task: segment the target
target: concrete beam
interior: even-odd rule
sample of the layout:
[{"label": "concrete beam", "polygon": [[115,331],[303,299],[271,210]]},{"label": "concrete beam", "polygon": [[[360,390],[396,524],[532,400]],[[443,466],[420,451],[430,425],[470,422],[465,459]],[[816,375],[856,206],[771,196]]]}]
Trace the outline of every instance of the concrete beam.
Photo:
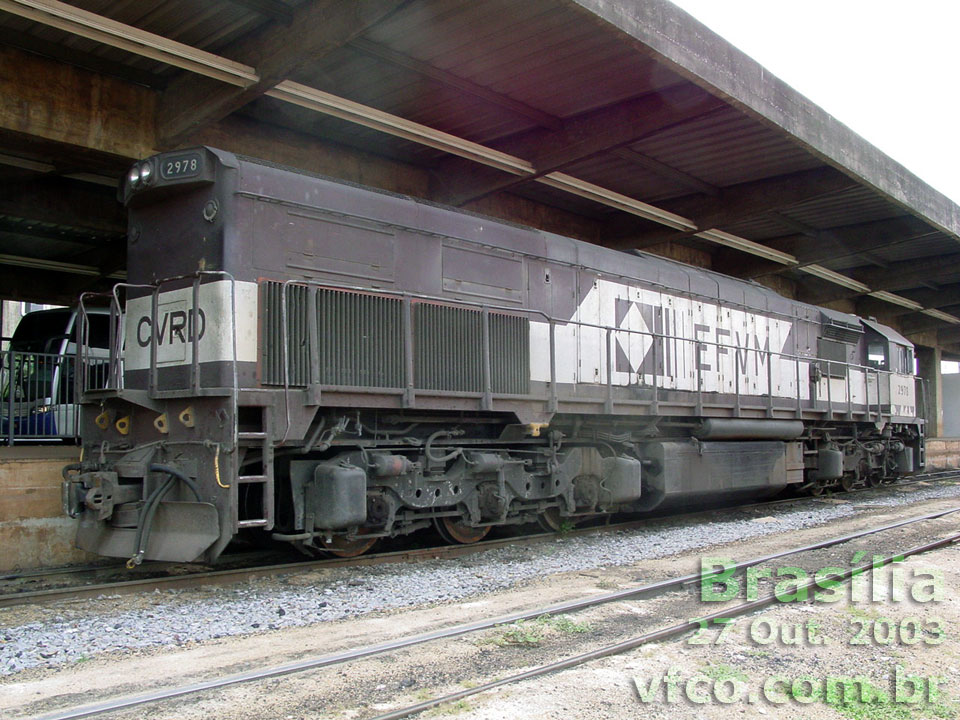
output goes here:
[{"label": "concrete beam", "polygon": [[624,147],[613,151],[614,155],[632,164],[637,165],[655,174],[690,190],[714,197],[719,197],[721,192],[719,187],[711,184],[647,155],[628,147]]},{"label": "concrete beam", "polygon": [[[929,225],[912,216],[906,215],[897,218],[837,227],[820,230],[795,226],[796,234],[763,240],[763,244],[795,256],[799,265],[817,264],[832,260],[857,257],[874,250],[905,244],[936,233]],[[742,253],[718,254],[714,268],[721,272],[745,279],[755,279],[763,276],[787,272],[793,267],[760,259],[744,258]]]},{"label": "concrete beam", "polygon": [[139,158],[151,154],[154,146],[153,118],[155,110],[155,92],[148,88],[8,47],[0,47],[0,130],[28,135],[43,140],[123,158]]},{"label": "concrete beam", "polygon": [[[947,327],[936,330],[936,344],[940,346],[957,343],[960,343],[960,326],[951,325]],[[912,332],[910,336],[915,336]]]},{"label": "concrete beam", "polygon": [[272,20],[288,25],[293,21],[294,15],[293,8],[281,0],[229,0],[235,4],[245,7]]},{"label": "concrete beam", "polygon": [[560,131],[563,127],[563,121],[559,118],[544,112],[452,73],[411,57],[399,53],[383,45],[361,38],[357,38],[350,42],[350,48],[365,54],[404,68],[471,95],[491,104],[525,118],[537,125],[555,131]]},{"label": "concrete beam", "polygon": [[445,185],[440,192],[441,200],[454,205],[461,205],[561,169],[599,154],[620,148],[669,127],[679,125],[721,108],[723,103],[695,87],[684,84],[565,120],[561,131],[534,129],[487,145],[493,149],[523,158],[531,163],[535,169],[534,174],[510,175],[459,159],[444,161],[436,170],[438,176],[444,178]]},{"label": "concrete beam", "polygon": [[[891,263],[887,268],[867,267],[851,270],[845,270],[843,273],[867,285],[872,291],[885,290],[891,291],[921,287],[928,282],[937,282],[943,280],[951,280],[960,273],[960,252],[944,256],[938,256]],[[863,294],[849,289],[834,286],[829,288],[808,289],[800,294],[804,301],[817,304],[836,299],[856,297]]]},{"label": "concrete beam", "polygon": [[0,300],[9,300],[64,305],[76,305],[80,293],[87,291],[107,292],[115,284],[116,280],[103,278],[97,278],[53,271],[3,265],[0,269]]},{"label": "concrete beam", "polygon": [[[743,220],[844,190],[854,186],[853,180],[831,168],[819,168],[811,170],[763,179],[722,188],[717,197],[705,197],[699,194],[660,203],[663,209],[692,219],[700,231],[715,228],[722,229]],[[616,218],[609,223],[606,231],[613,247],[640,249],[688,237],[695,233],[659,228],[651,231],[630,218]]]},{"label": "concrete beam", "polygon": [[28,180],[0,181],[0,215],[88,230],[106,235],[124,235],[126,231],[126,214],[116,198],[116,191],[106,187],[67,179],[55,176],[41,176]]},{"label": "concrete beam", "polygon": [[295,10],[290,23],[295,31],[283,25],[271,24],[261,31],[245,38],[222,52],[234,60],[255,67],[258,80],[246,87],[236,87],[186,72],[173,81],[163,93],[157,109],[158,147],[167,149],[179,146],[200,128],[220,120],[266,93],[306,64],[315,61],[351,41],[405,4],[409,0],[356,0],[346,3],[335,0],[318,0],[305,3]]},{"label": "concrete beam", "polygon": [[[133,160],[156,153],[154,122],[157,92],[148,88],[7,47],[0,47],[0,151],[43,161],[65,171],[78,168],[120,178]],[[393,191],[428,197],[427,171],[305,134],[232,116],[208,126],[195,136],[194,141],[311,171],[336,176]]]},{"label": "concrete beam", "polygon": [[841,123],[707,27],[667,0],[566,0],[567,4],[581,11],[589,21],[612,28],[634,44],[639,51],[665,64],[670,69],[716,95],[727,98],[749,115],[776,129],[787,133],[803,146],[839,170],[862,181],[907,210],[925,219],[960,242],[960,207]]},{"label": "concrete beam", "polygon": [[[941,309],[955,314],[959,308],[955,307],[951,310],[951,306],[960,306],[960,284],[951,284],[935,289],[906,290],[897,293],[908,299],[915,301],[929,309]],[[911,315],[916,311],[893,305],[865,296],[858,301],[858,314],[874,314],[879,306],[883,306],[884,310],[879,311],[890,317],[897,317]]]},{"label": "concrete beam", "polygon": [[[947,321],[928,316],[921,313],[915,313],[907,317],[903,317],[898,320],[899,326],[904,333],[909,334],[916,334],[931,330],[939,331],[943,329],[958,327],[955,323],[951,323]],[[960,305],[943,307],[943,311],[955,315],[960,311]]]}]

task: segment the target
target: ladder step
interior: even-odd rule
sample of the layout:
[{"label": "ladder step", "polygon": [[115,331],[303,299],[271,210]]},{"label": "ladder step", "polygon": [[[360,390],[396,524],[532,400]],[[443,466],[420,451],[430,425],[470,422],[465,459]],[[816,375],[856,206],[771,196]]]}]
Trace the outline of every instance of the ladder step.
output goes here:
[{"label": "ladder step", "polygon": [[266,527],[268,524],[267,520],[263,519],[255,519],[251,520],[243,520],[238,522],[238,528],[241,529],[259,527]]},{"label": "ladder step", "polygon": [[237,476],[236,480],[240,484],[267,483],[270,478],[266,475],[245,475],[243,476]]},{"label": "ladder step", "polygon": [[262,441],[266,439],[266,432],[238,432],[238,440],[255,441]]}]

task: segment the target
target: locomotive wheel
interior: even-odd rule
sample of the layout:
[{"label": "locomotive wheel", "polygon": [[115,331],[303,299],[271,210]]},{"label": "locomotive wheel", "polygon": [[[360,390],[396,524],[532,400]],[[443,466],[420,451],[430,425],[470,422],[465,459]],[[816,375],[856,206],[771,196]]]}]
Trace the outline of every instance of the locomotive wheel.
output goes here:
[{"label": "locomotive wheel", "polygon": [[546,532],[561,532],[564,528],[569,529],[577,522],[571,518],[561,518],[559,508],[553,507],[546,510],[538,516],[537,521],[540,528]]},{"label": "locomotive wheel", "polygon": [[852,491],[856,483],[856,479],[854,476],[845,474],[841,477],[840,484],[844,492],[848,492]]},{"label": "locomotive wheel", "polygon": [[812,496],[817,497],[823,494],[825,487],[818,482],[808,488],[807,492]]},{"label": "locomotive wheel", "polygon": [[454,544],[470,544],[478,542],[486,536],[491,528],[490,526],[475,528],[468,525],[452,517],[445,517],[441,518],[434,518],[434,524],[438,532],[445,541]]},{"label": "locomotive wheel", "polygon": [[324,552],[337,557],[346,558],[356,557],[363,554],[372,548],[377,543],[378,537],[369,538],[361,536],[350,539],[343,535],[334,535],[329,543],[323,538],[317,538],[317,544]]}]

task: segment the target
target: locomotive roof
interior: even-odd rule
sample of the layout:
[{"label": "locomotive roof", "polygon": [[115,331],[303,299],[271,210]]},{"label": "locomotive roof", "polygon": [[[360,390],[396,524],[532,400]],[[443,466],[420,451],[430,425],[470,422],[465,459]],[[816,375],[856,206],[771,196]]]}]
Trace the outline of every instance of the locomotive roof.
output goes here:
[{"label": "locomotive roof", "polygon": [[[213,148],[208,148],[226,167],[240,167],[242,176],[237,188],[246,192],[264,191],[269,186],[268,196],[285,191],[290,199],[310,196],[301,186],[280,181],[281,190],[274,186],[262,174],[242,173],[243,165],[263,168],[295,178],[329,183],[328,187],[354,190],[393,199],[403,204],[411,203],[453,219],[453,223],[440,221],[431,226],[432,215],[398,211],[397,205],[381,206],[371,203],[360,203],[367,218],[393,225],[404,225],[434,234],[441,226],[452,237],[537,257],[546,256],[557,261],[592,268],[608,275],[648,281],[678,291],[771,312],[817,320],[821,314],[835,321],[858,327],[862,322],[894,341],[913,347],[912,343],[894,330],[874,321],[868,321],[856,315],[789,299],[754,281],[743,280],[662,256],[640,251],[628,254],[554,233],[434,202],[339,179]],[[675,277],[681,272],[687,279],[687,287],[670,284],[665,275]],[[488,224],[510,229],[508,233],[488,233]],[[531,247],[530,237],[543,238],[542,247]],[[558,251],[558,243],[576,248],[573,253]],[[478,220],[479,224],[457,222],[457,217]],[[318,209],[323,207],[322,201],[316,200]]]}]

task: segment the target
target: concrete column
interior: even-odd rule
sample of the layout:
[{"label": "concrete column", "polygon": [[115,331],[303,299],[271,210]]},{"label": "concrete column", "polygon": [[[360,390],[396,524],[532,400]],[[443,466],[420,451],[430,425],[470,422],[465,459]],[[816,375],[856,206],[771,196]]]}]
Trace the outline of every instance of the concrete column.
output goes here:
[{"label": "concrete column", "polygon": [[938,437],[943,425],[943,391],[941,371],[942,351],[938,348],[919,346],[915,347],[918,364],[919,375],[925,380],[926,409],[927,415],[926,434],[928,438]]}]

